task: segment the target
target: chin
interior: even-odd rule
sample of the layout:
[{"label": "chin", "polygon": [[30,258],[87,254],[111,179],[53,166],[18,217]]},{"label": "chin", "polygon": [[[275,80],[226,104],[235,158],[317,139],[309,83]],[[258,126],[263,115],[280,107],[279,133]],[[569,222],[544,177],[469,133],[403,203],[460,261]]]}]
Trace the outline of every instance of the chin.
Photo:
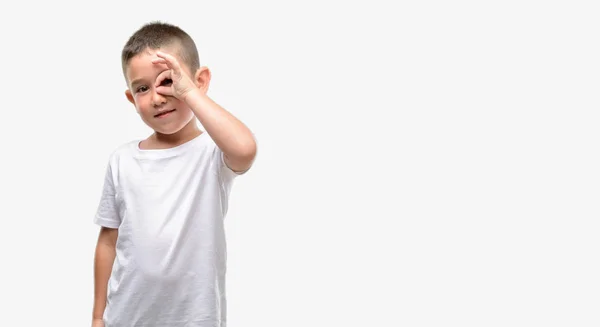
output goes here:
[{"label": "chin", "polygon": [[158,133],[165,135],[171,135],[179,132],[187,126],[194,117],[194,114],[185,115],[184,114],[182,118],[182,113],[175,112],[173,117],[166,118],[166,121],[161,121],[152,116],[150,117],[143,117],[144,122],[153,130]]},{"label": "chin", "polygon": [[152,129],[157,132],[161,134],[167,135],[171,135],[179,132],[182,130],[190,123],[191,119],[190,120],[186,120],[182,121],[172,122],[168,124],[164,125],[155,126],[151,126]]},{"label": "chin", "polygon": [[163,126],[159,127],[152,127],[153,130],[161,134],[167,135],[171,135],[176,133],[182,130],[185,125],[184,123],[183,125],[170,128],[167,128]]}]

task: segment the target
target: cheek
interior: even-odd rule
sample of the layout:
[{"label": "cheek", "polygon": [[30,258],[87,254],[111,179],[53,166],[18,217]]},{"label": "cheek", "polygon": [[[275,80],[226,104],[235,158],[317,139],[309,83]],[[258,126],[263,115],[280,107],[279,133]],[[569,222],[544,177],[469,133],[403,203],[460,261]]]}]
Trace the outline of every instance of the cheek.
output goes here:
[{"label": "cheek", "polygon": [[152,106],[147,99],[147,97],[141,96],[140,96],[135,99],[135,104],[136,110],[140,113],[146,114],[147,113],[152,109]]}]

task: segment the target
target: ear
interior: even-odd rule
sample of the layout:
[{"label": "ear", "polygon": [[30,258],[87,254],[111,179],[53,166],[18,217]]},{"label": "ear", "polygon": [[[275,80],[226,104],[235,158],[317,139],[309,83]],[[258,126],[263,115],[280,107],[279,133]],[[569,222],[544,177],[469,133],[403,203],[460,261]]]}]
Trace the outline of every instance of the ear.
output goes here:
[{"label": "ear", "polygon": [[125,94],[127,98],[129,101],[130,102],[135,105],[135,102],[132,94],[130,90],[128,88],[125,92]]},{"label": "ear", "polygon": [[205,68],[204,66],[199,68],[196,72],[194,77],[194,81],[196,85],[203,93],[207,93],[209,86],[211,78],[211,74],[210,70],[206,67]]}]

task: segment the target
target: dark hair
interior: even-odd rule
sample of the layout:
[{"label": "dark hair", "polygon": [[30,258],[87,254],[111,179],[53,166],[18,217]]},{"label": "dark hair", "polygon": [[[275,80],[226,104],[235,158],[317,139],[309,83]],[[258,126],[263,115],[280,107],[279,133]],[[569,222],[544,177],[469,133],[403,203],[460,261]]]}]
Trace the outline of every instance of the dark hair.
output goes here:
[{"label": "dark hair", "polygon": [[190,69],[192,74],[200,67],[199,57],[196,45],[192,38],[184,31],[179,27],[171,24],[158,21],[154,21],[146,24],[140,28],[129,38],[122,51],[121,59],[123,72],[125,73],[127,65],[132,58],[141,53],[147,49],[158,49],[162,47],[174,45],[178,47],[178,58]]}]

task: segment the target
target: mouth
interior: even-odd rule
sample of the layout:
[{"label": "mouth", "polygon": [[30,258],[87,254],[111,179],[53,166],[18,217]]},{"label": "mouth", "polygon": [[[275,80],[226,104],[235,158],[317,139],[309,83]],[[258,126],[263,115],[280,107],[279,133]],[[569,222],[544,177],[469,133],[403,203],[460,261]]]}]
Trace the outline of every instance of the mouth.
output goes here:
[{"label": "mouth", "polygon": [[172,109],[172,110],[165,111],[155,115],[154,117],[157,118],[161,118],[165,117],[169,115],[175,111],[176,111],[176,109]]}]

